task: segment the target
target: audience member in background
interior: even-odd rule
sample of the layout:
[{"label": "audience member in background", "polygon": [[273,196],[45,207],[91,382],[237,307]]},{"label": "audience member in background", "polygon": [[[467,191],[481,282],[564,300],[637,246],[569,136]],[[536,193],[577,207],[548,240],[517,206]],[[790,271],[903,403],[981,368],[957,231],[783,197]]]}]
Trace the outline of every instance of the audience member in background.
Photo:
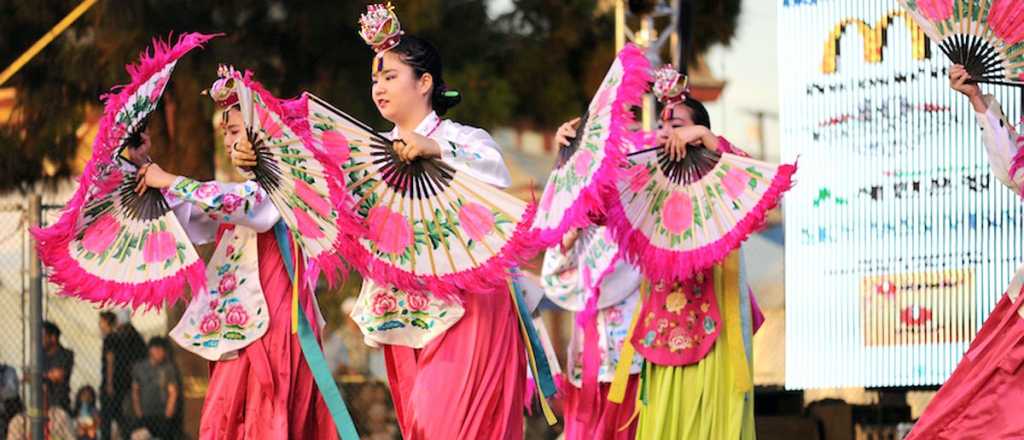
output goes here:
[{"label": "audience member in background", "polygon": [[77,392],[71,414],[74,419],[76,436],[77,440],[93,440],[97,438],[97,427],[99,416],[97,405],[97,398],[95,389],[91,385],[86,385],[79,388]]},{"label": "audience member in background", "polygon": [[10,365],[4,364],[0,364],[0,439],[6,438],[6,432],[7,426],[11,418],[20,411],[19,384],[16,369]]},{"label": "audience member in background", "polygon": [[[67,412],[61,406],[47,406],[46,413],[48,422],[44,427],[44,439],[51,440],[75,440],[76,438],[73,433],[72,424]],[[30,421],[24,409],[23,403],[19,397],[14,397],[11,402],[5,402],[5,407],[9,407],[15,413],[7,426],[6,440],[28,440],[32,439]]]},{"label": "audience member in background", "polygon": [[102,369],[100,395],[100,439],[107,440],[112,439],[113,423],[115,420],[120,431],[126,432],[128,425],[124,403],[130,395],[132,378],[132,367],[139,361],[146,357],[146,343],[131,324],[130,315],[126,309],[117,313],[106,311],[100,313],[99,328],[103,336],[102,351]]},{"label": "audience member in background", "polygon": [[70,388],[69,384],[72,373],[74,361],[74,353],[60,345],[61,329],[51,321],[43,321],[43,347],[44,351],[42,367],[43,375],[44,397],[47,405],[60,407],[66,411],[70,410]]},{"label": "audience member in background", "polygon": [[153,337],[149,343],[148,358],[138,362],[132,370],[132,401],[134,413],[138,420],[131,438],[137,438],[137,431],[148,431],[150,436],[165,440],[177,438],[179,432],[181,400],[181,381],[179,373],[170,356],[170,347],[167,339],[160,337]]}]

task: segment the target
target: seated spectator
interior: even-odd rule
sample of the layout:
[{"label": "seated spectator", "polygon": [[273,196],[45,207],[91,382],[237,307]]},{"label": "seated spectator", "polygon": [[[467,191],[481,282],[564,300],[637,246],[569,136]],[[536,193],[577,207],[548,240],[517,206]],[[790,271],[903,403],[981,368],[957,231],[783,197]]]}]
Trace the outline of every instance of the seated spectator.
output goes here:
[{"label": "seated spectator", "polygon": [[[48,440],[75,440],[76,438],[73,433],[72,424],[67,412],[62,408],[56,405],[47,407],[46,411],[48,422],[45,428],[45,434],[44,438]],[[11,419],[7,427],[6,440],[28,440],[32,439],[30,422],[20,398],[15,397],[10,406],[18,412]]]},{"label": "seated spectator", "polygon": [[92,386],[87,385],[80,387],[76,395],[71,415],[74,416],[76,436],[78,440],[93,440],[97,438],[98,417],[99,417],[96,392]]}]

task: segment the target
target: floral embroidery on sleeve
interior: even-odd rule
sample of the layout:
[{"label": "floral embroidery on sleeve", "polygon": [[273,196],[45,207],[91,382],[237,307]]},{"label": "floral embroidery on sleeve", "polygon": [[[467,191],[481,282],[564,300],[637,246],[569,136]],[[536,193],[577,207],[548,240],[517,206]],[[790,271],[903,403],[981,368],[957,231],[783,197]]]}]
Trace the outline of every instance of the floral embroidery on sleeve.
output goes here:
[{"label": "floral embroidery on sleeve", "polygon": [[167,191],[168,196],[189,202],[198,207],[212,219],[223,221],[230,221],[232,217],[251,217],[255,208],[266,199],[266,193],[254,182],[250,181],[240,184],[225,184],[213,181],[201,182],[189,178],[181,177]]}]

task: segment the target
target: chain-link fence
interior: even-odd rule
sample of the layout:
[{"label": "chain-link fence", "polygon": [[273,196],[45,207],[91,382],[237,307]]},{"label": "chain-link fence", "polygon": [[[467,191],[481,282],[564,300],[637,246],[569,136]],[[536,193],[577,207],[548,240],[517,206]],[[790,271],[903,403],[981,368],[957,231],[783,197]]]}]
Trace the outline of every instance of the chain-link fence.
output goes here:
[{"label": "chain-link fence", "polygon": [[[44,336],[43,373],[45,390],[41,401],[47,408],[60,406],[60,410],[50,409],[45,413],[49,418],[47,428],[50,433],[68,428],[72,433],[95,436],[97,432],[104,371],[104,336],[99,325],[101,309],[82,301],[58,295],[54,286],[44,282],[42,286],[42,319],[52,323],[60,332],[57,346],[48,345]],[[15,193],[0,197],[0,308],[3,314],[0,325],[0,397],[3,403],[0,418],[0,434],[5,434],[10,420],[16,419],[12,430],[30,431],[24,409],[31,404],[30,382],[33,342],[31,336],[31,249],[33,242],[29,232],[33,217],[29,205],[30,195]],[[118,377],[113,382],[131,384],[130,375],[133,360],[146,354],[145,341],[153,336],[166,334],[166,314],[151,312],[130,317],[130,324],[138,331],[139,355],[114,357],[112,366]],[[43,225],[55,222],[71,193],[69,187],[64,186],[43,193],[41,219]],[[115,394],[126,397],[122,384]],[[121,313],[120,319],[129,319],[127,314]],[[132,410],[128,399],[126,411]]]}]

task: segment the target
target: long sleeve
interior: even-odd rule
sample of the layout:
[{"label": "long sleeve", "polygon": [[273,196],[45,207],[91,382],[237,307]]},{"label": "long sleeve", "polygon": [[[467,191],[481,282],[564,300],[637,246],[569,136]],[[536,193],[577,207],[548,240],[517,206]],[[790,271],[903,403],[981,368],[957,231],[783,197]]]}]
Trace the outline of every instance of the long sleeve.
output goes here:
[{"label": "long sleeve", "polygon": [[436,134],[430,137],[438,143],[441,150],[441,159],[458,170],[468,173],[489,184],[501,188],[506,188],[511,185],[511,178],[503,159],[500,147],[487,131],[482,129],[466,126],[449,121],[445,121],[445,127]]},{"label": "long sleeve", "polygon": [[1018,171],[1012,177],[1010,173],[1014,159],[1018,152],[1017,134],[1012,126],[1006,119],[999,103],[992,95],[985,95],[984,99],[987,109],[986,113],[975,113],[982,130],[983,137],[992,171],[993,176],[1017,194],[1021,194],[1021,189],[1024,182],[1024,175]]},{"label": "long sleeve", "polygon": [[218,223],[229,223],[248,227],[258,232],[264,232],[271,229],[280,218],[280,214],[270,200],[265,191],[252,181],[241,183],[226,183],[213,181],[201,182],[185,177],[179,177],[165,192],[166,198],[194,242],[201,243],[210,241]]},{"label": "long sleeve", "polygon": [[578,255],[573,248],[563,254],[560,244],[547,249],[544,256],[541,274],[541,285],[549,298],[564,298],[572,294],[577,294],[581,291],[580,280],[578,274]]}]

